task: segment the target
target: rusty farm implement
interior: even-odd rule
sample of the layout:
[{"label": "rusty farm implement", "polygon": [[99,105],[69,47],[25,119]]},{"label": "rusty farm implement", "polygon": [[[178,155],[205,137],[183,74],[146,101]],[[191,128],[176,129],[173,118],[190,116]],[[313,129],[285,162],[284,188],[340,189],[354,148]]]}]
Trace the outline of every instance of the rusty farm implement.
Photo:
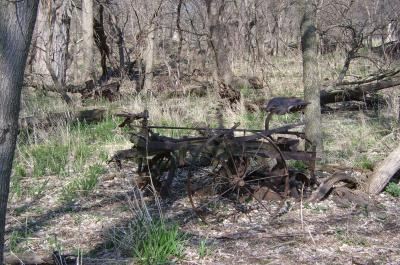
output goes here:
[{"label": "rusty farm implement", "polygon": [[[278,97],[270,100],[265,107],[267,113],[264,130],[238,129],[239,123],[228,129],[214,128],[170,127],[164,126],[149,125],[149,114],[146,110],[141,113],[134,114],[128,113],[120,113],[116,115],[125,118],[120,127],[128,126],[137,130],[131,135],[132,149],[120,151],[111,159],[121,166],[121,160],[128,158],[136,159],[138,175],[146,176],[140,184],[143,186],[152,182],[162,196],[169,196],[171,184],[180,167],[185,169],[187,196],[194,211],[204,220],[204,216],[212,212],[216,205],[220,204],[227,200],[232,201],[239,205],[252,201],[260,207],[266,209],[266,200],[278,200],[282,201],[288,196],[298,197],[303,186],[315,182],[314,171],[316,157],[315,150],[309,151],[304,150],[306,145],[312,146],[303,133],[295,130],[303,123],[285,125],[277,128],[270,128],[269,123],[273,116],[301,111],[309,104],[298,98],[288,98]],[[155,133],[155,129],[182,130],[188,130],[199,131],[201,136],[197,137],[186,136],[179,138],[166,137]],[[289,169],[287,162],[291,160],[302,161],[306,168],[304,172]]]}]

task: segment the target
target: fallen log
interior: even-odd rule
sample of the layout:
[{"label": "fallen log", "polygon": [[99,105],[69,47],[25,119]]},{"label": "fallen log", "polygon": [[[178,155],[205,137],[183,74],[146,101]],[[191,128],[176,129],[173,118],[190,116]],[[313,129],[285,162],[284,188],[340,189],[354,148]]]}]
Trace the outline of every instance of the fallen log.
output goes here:
[{"label": "fallen log", "polygon": [[310,202],[317,202],[323,199],[330,193],[332,189],[334,189],[336,184],[340,182],[344,182],[354,186],[358,183],[356,178],[345,172],[335,172],[334,174],[322,183],[320,185],[318,188],[311,196],[308,200]]},{"label": "fallen log", "polygon": [[400,170],[400,145],[389,154],[387,158],[382,161],[376,168],[371,176],[368,180],[368,192],[371,194],[379,194],[385,187],[389,182],[392,177]]},{"label": "fallen log", "polygon": [[[92,98],[96,99],[100,98],[104,98],[110,101],[115,101],[121,97],[120,91],[120,82],[113,82],[106,84],[100,85],[96,85],[93,80],[88,80],[82,85],[76,85],[70,84],[65,86],[65,89],[63,89],[63,93],[79,93],[82,95],[82,99],[87,99]],[[28,86],[49,91],[60,93],[60,90],[55,87],[44,84],[25,84],[25,86]]]},{"label": "fallen log", "polygon": [[118,82],[114,82],[107,84],[99,86],[95,85],[93,80],[90,80],[85,83],[86,84],[84,89],[79,92],[82,94],[82,99],[87,99],[92,98],[96,99],[100,98],[104,98],[111,102],[116,100],[120,98],[121,96],[119,89],[120,89],[120,83]]},{"label": "fallen log", "polygon": [[51,254],[39,253],[20,253],[16,254],[12,253],[5,253],[4,256],[5,260],[5,264],[12,265],[18,265],[22,264],[29,265],[55,265],[64,264],[62,265],[76,264],[77,260],[76,256],[70,255],[61,255],[56,251]]},{"label": "fallen log", "polygon": [[384,89],[400,85],[400,76],[395,78],[389,78],[375,82],[359,84],[350,84],[336,85],[325,88],[320,91],[320,99],[322,105],[344,101],[364,101],[368,98],[371,98],[367,95],[371,95],[383,89]]},{"label": "fallen log", "polygon": [[32,116],[19,119],[19,129],[22,130],[30,131],[36,128],[43,129],[47,129],[47,128],[61,124],[78,122],[93,123],[103,121],[106,115],[106,109],[91,109],[89,110],[85,110],[74,112],[52,113],[47,114],[45,117],[38,117]]}]

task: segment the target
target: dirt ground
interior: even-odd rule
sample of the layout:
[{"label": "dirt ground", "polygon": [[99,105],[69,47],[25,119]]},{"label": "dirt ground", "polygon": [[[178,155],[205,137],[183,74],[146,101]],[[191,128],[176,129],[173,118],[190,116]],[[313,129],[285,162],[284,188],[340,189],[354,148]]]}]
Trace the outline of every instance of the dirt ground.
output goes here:
[{"label": "dirt ground", "polygon": [[[183,176],[174,180],[172,197],[161,202],[163,216],[177,224],[187,237],[184,257],[175,264],[400,264],[400,200],[383,193],[373,199],[374,203],[370,206],[338,205],[330,198],[318,203],[299,202],[291,199],[285,203],[286,212],[273,219],[266,209],[259,207],[247,212],[234,211],[229,217],[220,218],[214,217],[211,222],[205,224],[193,213],[184,190]],[[55,248],[67,253],[83,253],[84,264],[133,264],[120,250],[109,246],[109,241],[115,231],[124,227],[134,215],[131,205],[134,176],[131,164],[125,164],[120,172],[111,164],[108,169],[108,173],[103,175],[101,183],[90,197],[78,199],[70,205],[64,205],[56,200],[54,194],[63,187],[57,179],[50,176],[46,181],[55,189],[37,201],[26,201],[9,207],[7,222],[7,245],[14,244],[23,251],[33,253],[50,253]],[[144,198],[150,211],[156,214],[158,209],[154,206],[152,195]],[[205,243],[206,256],[199,257],[200,242]],[[268,207],[272,210],[277,208],[278,202],[267,202]]]}]

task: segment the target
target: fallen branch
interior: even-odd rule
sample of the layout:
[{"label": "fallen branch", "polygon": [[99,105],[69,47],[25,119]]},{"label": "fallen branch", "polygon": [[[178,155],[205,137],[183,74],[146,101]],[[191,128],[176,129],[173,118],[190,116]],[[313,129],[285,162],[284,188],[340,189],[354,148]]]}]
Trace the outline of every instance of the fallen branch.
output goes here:
[{"label": "fallen branch", "polygon": [[374,171],[374,172],[368,181],[368,192],[371,194],[379,194],[385,187],[389,182],[392,177],[400,170],[400,145],[389,154],[387,158],[382,161]]},{"label": "fallen branch", "polygon": [[35,116],[21,118],[19,121],[19,130],[25,130],[29,131],[35,129],[35,128],[46,129],[50,127],[65,123],[83,122],[90,123],[98,122],[102,121],[105,117],[106,111],[105,109],[93,109],[89,110],[85,110],[74,112],[54,113],[50,113],[46,115],[48,116],[42,117],[33,117]]},{"label": "fallen branch", "polygon": [[353,101],[351,100],[360,101],[364,101],[366,96],[369,95],[374,94],[380,90],[400,85],[400,76],[395,78],[389,78],[376,82],[369,83],[365,84],[351,86],[345,85],[341,85],[331,86],[321,90],[320,95],[321,104],[326,104],[339,102],[344,101]]},{"label": "fallen branch", "polygon": [[331,191],[335,186],[336,184],[340,182],[344,182],[349,183],[353,185],[357,185],[357,181],[355,178],[344,172],[336,172],[330,177],[322,183],[319,187],[311,196],[308,200],[310,202],[317,202],[325,198]]},{"label": "fallen branch", "polygon": [[72,255],[61,255],[56,251],[51,254],[24,253],[5,253],[5,264],[12,265],[18,265],[22,264],[29,265],[60,265],[58,264],[68,265],[77,264],[77,258]]}]

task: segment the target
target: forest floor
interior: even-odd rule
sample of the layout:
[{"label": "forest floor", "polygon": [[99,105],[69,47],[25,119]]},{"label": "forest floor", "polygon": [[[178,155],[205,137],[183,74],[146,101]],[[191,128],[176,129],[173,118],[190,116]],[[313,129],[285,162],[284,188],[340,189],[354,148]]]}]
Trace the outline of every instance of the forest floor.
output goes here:
[{"label": "forest floor", "polygon": [[[193,212],[185,191],[185,172],[181,172],[172,185],[174,197],[161,201],[161,207],[157,207],[151,194],[147,194],[142,200],[153,217],[160,218],[160,208],[163,216],[170,223],[178,224],[180,230],[185,236],[183,256],[174,263],[181,264],[400,264],[400,199],[384,193],[373,198],[373,205],[367,206],[348,205],[339,207],[330,198],[318,203],[300,203],[292,199],[288,201],[288,212],[274,219],[265,209],[259,207],[247,213],[238,212],[225,218],[216,218],[208,224],[203,223]],[[103,149],[92,151],[82,169],[90,175],[91,170],[100,175],[91,191],[87,195],[68,187],[76,177],[71,173],[49,174],[35,178],[35,167],[24,174],[33,176],[21,178],[18,183],[22,196],[12,186],[13,198],[9,206],[7,222],[7,246],[15,253],[50,253],[55,249],[68,253],[84,255],[84,264],[135,264],[127,253],[129,246],[121,247],[118,237],[136,216],[138,209],[134,207],[135,173],[136,165],[132,162],[124,162],[122,170],[106,162],[113,151],[131,146],[122,136],[116,138],[115,129],[118,122],[113,120],[93,127],[78,129],[79,133],[88,133],[91,143],[96,147],[96,137],[106,141],[101,143]],[[396,138],[396,131],[382,138],[371,133],[371,127],[376,128],[376,122],[360,114],[337,113],[324,116],[324,129],[340,125],[342,130],[326,131],[327,153],[331,163],[347,164],[368,172],[377,151],[382,151],[381,143],[389,147]],[[29,156],[24,154],[21,144],[19,158],[23,158],[29,167]],[[71,145],[69,153],[75,154],[85,152]],[[278,203],[268,202],[268,207],[275,210]],[[66,191],[74,194],[72,198],[65,198]],[[363,151],[367,147],[369,158]],[[339,135],[352,134],[351,138]],[[112,139],[107,138],[107,134],[113,134]],[[31,150],[30,157],[36,153]],[[325,176],[321,170],[318,175]],[[53,159],[58,154],[52,153]],[[69,132],[72,136],[75,129]]]},{"label": "forest floor", "polygon": [[[375,197],[373,205],[367,206],[349,205],[345,207],[336,205],[331,199],[316,203],[301,203],[289,199],[289,211],[273,220],[265,209],[259,207],[248,213],[236,212],[228,217],[213,220],[209,223],[205,224],[194,214],[185,193],[182,176],[173,183],[173,194],[180,194],[161,202],[162,215],[170,222],[178,224],[180,232],[185,233],[184,254],[175,264],[400,264],[400,198],[394,198],[385,193]],[[53,195],[63,184],[55,177],[47,177],[53,192],[45,195],[38,200],[10,205],[7,228],[14,251],[22,251],[36,253],[51,252],[54,248],[66,253],[83,254],[84,264],[134,264],[115,243],[117,236],[136,215],[137,211],[132,205],[134,185],[134,175],[128,163],[121,172],[110,166],[107,174],[102,175],[100,182],[93,193],[68,205],[59,205]],[[152,196],[148,196],[143,199],[152,215],[158,217],[159,213]],[[271,202],[267,204],[271,210],[276,208],[277,204]],[[27,185],[38,185],[36,182]]]},{"label": "forest floor", "polygon": [[[400,185],[396,193],[384,192],[370,199],[374,202],[367,206],[336,204],[332,197],[317,203],[300,202],[290,199],[285,203],[286,213],[274,218],[268,213],[279,207],[277,202],[267,202],[267,210],[251,203],[247,206],[256,208],[251,211],[232,211],[232,204],[224,205],[221,209],[225,217],[218,216],[206,225],[194,214],[187,198],[185,186],[186,172],[180,171],[172,186],[172,196],[157,203],[150,191],[138,197],[134,162],[124,162],[121,170],[107,160],[118,150],[131,148],[127,131],[117,127],[121,120],[110,115],[121,109],[134,113],[149,109],[151,124],[174,126],[216,126],[216,110],[221,106],[213,96],[197,97],[172,97],[159,93],[148,98],[143,95],[132,95],[128,81],[123,84],[124,99],[116,102],[89,101],[82,105],[79,100],[71,107],[55,99],[57,95],[28,89],[24,90],[21,117],[42,115],[80,108],[105,108],[109,114],[105,120],[97,124],[61,124],[53,128],[20,133],[17,147],[11,184],[6,230],[7,251],[17,255],[21,253],[50,254],[54,250],[81,256],[85,264],[136,264],[138,260],[132,258],[132,243],[137,232],[127,229],[137,217],[147,211],[155,219],[163,218],[169,224],[176,224],[182,237],[182,252],[179,258],[172,258],[170,264],[400,264],[400,197]],[[400,138],[400,127],[389,114],[391,109],[379,108],[374,111],[338,111],[322,115],[325,152],[324,163],[348,170],[352,168],[364,176],[397,145]],[[241,89],[242,97],[250,102],[275,95],[301,96],[301,62],[295,58],[279,64],[280,71],[270,68],[269,87],[259,90]],[[244,102],[240,102],[236,109],[224,108],[224,118],[226,128],[239,121],[241,128],[263,129],[264,112],[249,112],[244,106]],[[301,117],[295,113],[273,118],[271,127],[298,121]],[[190,133],[184,130],[177,132],[158,130],[163,136],[180,137]],[[326,175],[322,164],[318,173],[321,182]],[[332,79],[336,75],[329,71],[325,71],[326,78]]]}]

